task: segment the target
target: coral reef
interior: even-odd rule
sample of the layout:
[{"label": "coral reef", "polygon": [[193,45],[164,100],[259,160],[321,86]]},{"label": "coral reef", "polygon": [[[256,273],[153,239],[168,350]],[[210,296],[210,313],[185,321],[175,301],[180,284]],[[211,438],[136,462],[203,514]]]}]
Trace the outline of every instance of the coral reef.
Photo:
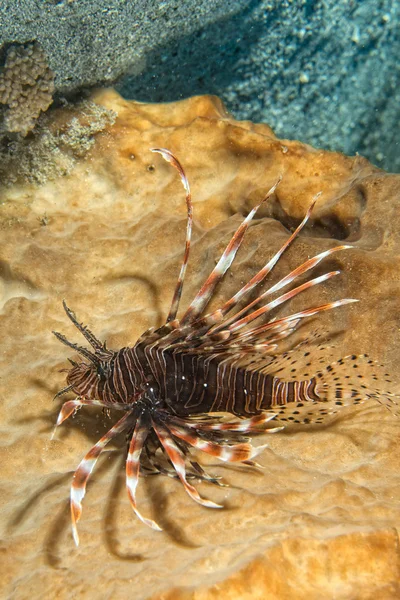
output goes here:
[{"label": "coral reef", "polygon": [[92,102],[84,100],[74,104],[67,103],[62,108],[52,110],[51,114],[45,113],[39,119],[29,139],[18,136],[13,140],[8,136],[0,137],[0,181],[2,186],[11,186],[17,183],[31,183],[42,184],[48,181],[70,173],[78,160],[82,159],[94,145],[96,136],[100,132],[104,130],[115,121],[116,115],[113,111]]},{"label": "coral reef", "polygon": [[[166,146],[182,160],[191,184],[194,203],[194,237],[183,302],[192,298],[242,218],[281,175],[282,182],[248,232],[232,272],[218,290],[213,305],[218,305],[263,266],[304,214],[314,194],[322,192],[310,226],[277,265],[276,279],[306,259],[345,240],[354,247],[331,261],[343,274],[292,303],[293,309],[344,297],[359,297],[360,302],[321,317],[304,332],[340,333],[326,351],[327,360],[345,354],[368,352],[395,373],[399,363],[400,177],[379,170],[365,160],[315,149],[300,142],[278,139],[268,126],[233,120],[216,97],[199,97],[164,105],[127,102],[112,91],[101,91],[91,99],[100,109],[118,114],[115,122],[105,125],[81,158],[76,158],[69,174],[56,176],[42,184],[21,182],[0,188],[0,325],[2,333],[1,388],[2,463],[0,536],[3,541],[1,595],[15,599],[93,597],[93,580],[104,597],[123,598],[133,592],[136,599],[291,598],[399,598],[400,590],[398,540],[400,489],[398,466],[399,421],[377,403],[348,411],[330,427],[290,430],[256,441],[270,446],[259,458],[263,471],[208,464],[206,469],[223,477],[230,487],[222,488],[199,483],[200,493],[227,507],[219,512],[190,503],[178,482],[170,478],[144,478],[138,498],[141,509],[163,526],[163,533],[152,532],[133,517],[120,474],[125,445],[121,438],[118,452],[109,452],[94,474],[80,527],[81,545],[77,552],[73,545],[67,501],[71,473],[91,442],[97,441],[110,424],[105,415],[93,409],[82,410],[50,441],[59,403],[51,399],[63,385],[68,352],[50,333],[54,329],[74,337],[61,303],[63,298],[110,348],[131,344],[147,327],[159,325],[168,310],[182,255],[185,232],[185,197],[175,172],[148,149]],[[48,127],[57,130],[73,118],[72,108],[49,115]],[[76,120],[84,124],[85,118],[77,111]]]}]

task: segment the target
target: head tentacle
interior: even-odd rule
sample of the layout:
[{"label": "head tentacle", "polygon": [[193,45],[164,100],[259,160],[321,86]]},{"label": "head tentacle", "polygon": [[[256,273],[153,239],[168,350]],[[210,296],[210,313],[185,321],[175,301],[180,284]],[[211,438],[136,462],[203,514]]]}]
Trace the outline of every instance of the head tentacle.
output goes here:
[{"label": "head tentacle", "polygon": [[104,350],[105,348],[104,344],[98,340],[90,330],[85,326],[78,321],[75,314],[67,305],[65,300],[63,298],[63,306],[66,313],[70,320],[85,338],[92,347],[96,350]]},{"label": "head tentacle", "polygon": [[85,348],[75,343],[71,342],[62,334],[53,330],[52,334],[53,333],[57,339],[65,345],[73,349],[77,352],[83,356],[92,363],[97,366],[100,365],[100,359],[94,354]]}]

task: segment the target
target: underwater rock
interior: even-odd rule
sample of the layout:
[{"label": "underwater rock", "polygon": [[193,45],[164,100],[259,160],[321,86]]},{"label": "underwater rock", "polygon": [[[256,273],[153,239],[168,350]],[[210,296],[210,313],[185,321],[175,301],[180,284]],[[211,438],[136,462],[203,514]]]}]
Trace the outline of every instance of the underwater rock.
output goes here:
[{"label": "underwater rock", "polygon": [[6,135],[0,137],[0,181],[2,186],[12,186],[22,183],[44,184],[46,182],[69,174],[77,162],[83,158],[94,144],[97,134],[115,121],[116,113],[90,101],[84,100],[76,104],[67,104],[61,109],[56,109],[41,115],[35,125],[34,129],[27,139],[17,135],[14,139]]},{"label": "underwater rock", "polygon": [[124,73],[136,74],[147,67],[151,69],[156,66],[148,61],[148,54],[161,44],[168,44],[178,36],[194,34],[195,38],[202,29],[212,23],[226,19],[247,7],[248,0],[234,0],[228,4],[223,0],[216,0],[211,3],[206,0],[195,0],[184,3],[173,0],[160,1],[156,0],[132,0],[128,3],[117,0],[88,0],[82,3],[76,0],[49,0],[44,8],[35,0],[25,0],[21,3],[3,2],[0,6],[0,49],[11,42],[26,43],[34,40],[40,43],[50,59],[50,65],[56,75],[56,90],[62,93],[73,93],[80,89],[112,83]]},{"label": "underwater rock", "polygon": [[[132,344],[147,327],[161,324],[167,313],[182,256],[185,233],[185,206],[183,188],[174,170],[149,148],[166,147],[179,156],[192,187],[194,206],[194,235],[182,308],[192,299],[242,218],[282,175],[272,202],[267,202],[248,232],[233,266],[213,300],[214,308],[254,274],[288,237],[288,230],[300,221],[315,194],[322,192],[311,223],[278,264],[272,282],[306,259],[343,241],[354,246],[318,268],[318,274],[339,267],[343,274],[295,299],[291,306],[294,310],[345,297],[360,298],[360,302],[322,315],[305,331],[334,335],[334,347],[326,349],[327,362],[346,354],[368,352],[396,375],[399,358],[400,177],[382,172],[364,159],[318,150],[299,142],[278,139],[268,126],[233,120],[216,97],[199,97],[158,106],[125,101],[113,91],[101,91],[91,99],[119,116],[95,135],[95,142],[65,177],[56,174],[41,186],[28,182],[0,188],[0,288],[1,358],[2,491],[3,503],[0,530],[3,550],[2,583],[4,597],[33,598],[39,589],[41,598],[94,597],[93,581],[103,594],[122,599],[134,589],[135,598],[318,598],[335,595],[339,598],[397,598],[400,591],[398,541],[400,486],[398,470],[398,435],[400,422],[378,403],[350,410],[328,427],[290,430],[254,441],[270,445],[259,458],[263,471],[218,465],[201,456],[209,471],[221,475],[230,487],[198,486],[203,495],[226,506],[221,512],[194,505],[177,481],[164,477],[143,477],[138,495],[140,509],[159,523],[164,533],[152,532],[134,517],[125,494],[123,469],[124,439],[117,444],[119,451],[106,453],[89,485],[80,527],[81,547],[76,551],[71,536],[67,502],[72,472],[84,454],[114,422],[95,408],[83,409],[49,440],[60,402],[51,403],[53,395],[63,386],[69,351],[50,334],[54,329],[81,343],[61,307],[64,297],[80,319],[113,349]],[[65,118],[61,109],[54,111],[54,128]]]},{"label": "underwater rock", "polygon": [[84,0],[47,0],[44,7],[36,0],[19,2],[3,1],[0,5],[0,57],[8,43],[38,41],[49,57],[58,93],[69,94],[95,86],[113,84],[119,78],[120,91],[126,97],[149,102],[166,102],[209,92],[221,96],[236,117],[272,123],[280,136],[295,137],[319,147],[340,150],[348,154],[359,152],[386,170],[400,171],[398,136],[399,74],[396,57],[400,55],[399,4],[390,0],[354,2],[339,0],[323,2],[267,0],[214,0],[166,1],[148,0]]},{"label": "underwater rock", "polygon": [[293,2],[289,0],[259,0],[255,2],[241,2],[240,10],[208,24],[193,34],[184,34],[147,52],[147,67],[135,73],[126,73],[117,86],[124,97],[151,102],[165,102],[199,94],[212,93],[222,98],[236,118],[270,123],[280,137],[296,138],[320,148],[339,150],[348,154],[359,153],[387,171],[400,172],[400,156],[398,142],[400,82],[396,59],[400,52],[400,38],[399,33],[400,5],[389,0],[365,0],[353,3],[346,0],[319,2]]}]

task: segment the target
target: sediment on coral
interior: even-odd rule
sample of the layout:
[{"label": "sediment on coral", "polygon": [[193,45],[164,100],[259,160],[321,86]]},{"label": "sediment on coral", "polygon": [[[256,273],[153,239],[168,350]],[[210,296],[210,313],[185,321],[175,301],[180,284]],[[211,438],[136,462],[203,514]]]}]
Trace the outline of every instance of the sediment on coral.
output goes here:
[{"label": "sediment on coral", "polygon": [[94,145],[96,135],[114,122],[116,117],[115,112],[90,101],[85,100],[76,104],[67,104],[63,107],[41,115],[33,131],[27,136],[0,136],[0,185],[9,186],[21,183],[31,183],[41,185],[48,181],[71,172],[77,160],[81,159]]},{"label": "sediment on coral", "polygon": [[11,44],[5,52],[5,63],[0,74],[0,185],[8,186],[18,183],[43,184],[47,181],[71,172],[77,159],[82,158],[93,146],[96,134],[115,121],[116,116],[114,112],[87,100],[82,100],[74,103],[63,99],[58,99],[58,107],[49,109],[53,101],[55,75],[48,65],[47,56],[38,42],[33,41],[25,44]]}]

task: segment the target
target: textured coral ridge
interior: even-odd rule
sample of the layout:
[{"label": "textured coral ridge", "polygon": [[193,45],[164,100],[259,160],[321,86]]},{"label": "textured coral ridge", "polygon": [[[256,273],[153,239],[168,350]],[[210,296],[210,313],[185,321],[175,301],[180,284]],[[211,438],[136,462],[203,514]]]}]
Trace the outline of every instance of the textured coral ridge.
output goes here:
[{"label": "textured coral ridge", "polygon": [[[398,422],[379,405],[351,410],[329,427],[268,435],[269,448],[260,456],[263,472],[212,465],[207,469],[224,477],[231,487],[221,488],[199,483],[201,494],[227,506],[224,511],[208,510],[191,502],[175,479],[155,477],[142,480],[138,497],[142,512],[159,522],[164,533],[154,533],[134,519],[123,486],[122,451],[105,454],[88,489],[80,528],[81,545],[77,551],[72,542],[67,501],[71,473],[85,452],[112,423],[95,409],[84,409],[49,441],[58,406],[50,399],[63,386],[67,352],[49,332],[54,329],[75,337],[60,304],[63,297],[85,323],[113,349],[130,344],[149,326],[160,324],[166,314],[182,254],[185,231],[185,209],[182,188],[175,172],[148,148],[167,147],[181,158],[192,186],[196,227],[183,305],[192,298],[241,218],[271,186],[280,174],[284,176],[273,201],[268,204],[249,231],[232,270],[217,293],[214,306],[258,270],[288,236],[288,228],[299,222],[314,194],[322,191],[313,224],[283,258],[275,276],[285,274],[302,260],[345,240],[355,246],[332,262],[342,275],[296,299],[293,309],[345,297],[358,297],[362,302],[322,316],[318,322],[323,331],[345,330],[335,349],[326,351],[334,356],[368,351],[396,373],[398,354],[400,178],[375,169],[367,161],[313,149],[298,142],[277,139],[267,126],[233,121],[216,98],[199,97],[168,105],[148,105],[125,101],[109,90],[94,100],[119,114],[115,123],[98,135],[94,146],[69,175],[36,187],[31,185],[2,189],[0,211],[1,243],[1,420],[2,508],[1,519],[3,596],[15,598],[94,598],[99,588],[103,597],[124,598],[134,590],[135,598],[345,598],[399,598],[399,562],[397,528],[399,524]],[[53,118],[63,120],[60,110]]]}]

